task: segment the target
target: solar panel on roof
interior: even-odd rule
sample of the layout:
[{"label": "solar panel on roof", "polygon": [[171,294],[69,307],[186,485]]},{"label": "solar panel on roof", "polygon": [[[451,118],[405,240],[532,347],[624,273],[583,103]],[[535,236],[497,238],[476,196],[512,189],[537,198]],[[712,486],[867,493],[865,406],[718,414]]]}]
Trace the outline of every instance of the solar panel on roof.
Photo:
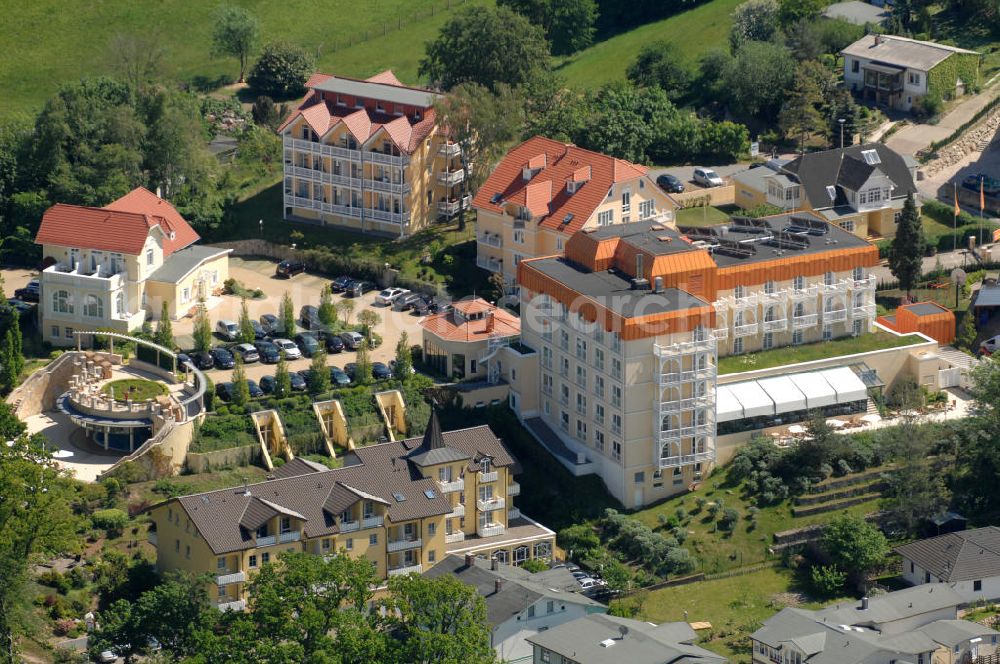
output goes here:
[{"label": "solar panel on roof", "polygon": [[770,226],[766,220],[759,219],[743,216],[733,216],[731,219],[730,230],[735,232],[756,233],[767,232],[771,230]]},{"label": "solar panel on roof", "polygon": [[713,253],[739,258],[748,258],[756,254],[756,249],[755,245],[736,242],[730,240],[718,239],[718,245],[713,249]]},{"label": "solar panel on roof", "polygon": [[783,231],[778,231],[764,242],[780,249],[785,249],[800,250],[808,248],[809,243],[800,237]]},{"label": "solar panel on roof", "polygon": [[690,237],[696,236],[715,237],[718,235],[716,229],[708,227],[678,226],[677,228],[679,232]]},{"label": "solar panel on roof", "polygon": [[810,217],[798,215],[791,215],[789,226],[783,230],[794,233],[805,233],[818,236],[827,234],[829,230],[829,225],[825,222]]}]

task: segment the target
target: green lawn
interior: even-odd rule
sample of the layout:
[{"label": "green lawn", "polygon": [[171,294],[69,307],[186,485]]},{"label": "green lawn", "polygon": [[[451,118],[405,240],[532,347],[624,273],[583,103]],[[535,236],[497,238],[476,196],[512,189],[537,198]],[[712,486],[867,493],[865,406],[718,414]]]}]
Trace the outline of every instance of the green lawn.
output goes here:
[{"label": "green lawn", "polygon": [[678,225],[693,226],[697,227],[714,225],[728,222],[730,218],[729,214],[720,208],[712,206],[699,206],[689,208],[679,209],[675,211],[675,223]]},{"label": "green lawn", "polygon": [[[168,484],[177,488],[176,494],[187,495],[231,487],[241,486],[243,482],[254,483],[264,481],[267,471],[260,467],[254,466],[246,466],[207,473],[175,476],[165,480]],[[149,481],[130,484],[129,489],[130,493],[141,501],[148,501],[153,504],[166,500],[168,496],[164,493],[153,491],[158,481]]]},{"label": "green lawn", "polygon": [[[8,11],[0,27],[0,42],[7,45],[0,60],[0,115],[39,109],[63,82],[114,71],[115,60],[109,44],[116,34],[146,35],[165,48],[164,74],[174,79],[216,81],[221,78],[235,79],[239,69],[235,59],[210,57],[212,14],[218,3],[181,0],[92,2],[39,0],[18,5],[16,11]],[[427,41],[434,37],[441,24],[462,5],[490,3],[494,0],[375,0],[365,3],[332,0],[321,4],[300,0],[272,3],[237,0],[233,3],[250,8],[261,21],[262,41],[281,40],[293,42],[316,54],[319,68],[346,75],[367,76],[391,66],[405,82],[415,83],[417,67]]]},{"label": "green lawn", "polygon": [[156,398],[157,396],[166,395],[168,391],[165,385],[154,381],[142,379],[122,379],[109,382],[101,388],[103,394],[109,395],[113,393],[116,401],[125,401],[130,396],[133,401],[143,401]]},{"label": "green lawn", "polygon": [[565,59],[558,68],[570,86],[585,88],[595,88],[611,81],[624,78],[626,69],[641,48],[647,44],[660,40],[667,40],[674,44],[687,60],[692,68],[701,54],[715,47],[728,49],[728,37],[731,21],[731,12],[742,0],[714,0],[663,20],[641,26],[628,32],[617,35]]},{"label": "green lawn", "polygon": [[900,337],[878,329],[876,332],[855,337],[850,337],[741,355],[736,355],[720,358],[718,370],[721,375],[810,361],[883,349],[894,348],[924,342],[922,338],[916,335],[907,335]]}]

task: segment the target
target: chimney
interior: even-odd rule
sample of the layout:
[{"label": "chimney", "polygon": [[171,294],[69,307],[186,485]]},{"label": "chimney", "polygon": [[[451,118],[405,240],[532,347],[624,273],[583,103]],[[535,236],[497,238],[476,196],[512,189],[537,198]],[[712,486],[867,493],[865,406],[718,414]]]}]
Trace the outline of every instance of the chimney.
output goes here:
[{"label": "chimney", "polygon": [[881,45],[884,41],[884,37],[880,34],[876,34],[875,37],[874,43],[876,46]]},{"label": "chimney", "polygon": [[474,555],[468,552],[465,556],[465,565],[468,569],[468,567],[472,567],[474,564]]},{"label": "chimney", "polygon": [[494,593],[497,594],[501,591],[502,587],[502,583],[503,583],[501,579],[495,579],[494,586]]},{"label": "chimney", "polygon": [[861,598],[861,605],[860,609],[863,610],[868,610],[869,608],[869,598],[866,596]]},{"label": "chimney", "polygon": [[640,252],[636,254],[635,261],[635,272],[634,277],[637,279],[642,279],[644,276],[644,265],[643,263],[644,255]]},{"label": "chimney", "polygon": [[491,570],[493,571],[497,571],[498,569],[498,564],[499,566],[498,560],[494,557],[492,558],[491,559]]}]

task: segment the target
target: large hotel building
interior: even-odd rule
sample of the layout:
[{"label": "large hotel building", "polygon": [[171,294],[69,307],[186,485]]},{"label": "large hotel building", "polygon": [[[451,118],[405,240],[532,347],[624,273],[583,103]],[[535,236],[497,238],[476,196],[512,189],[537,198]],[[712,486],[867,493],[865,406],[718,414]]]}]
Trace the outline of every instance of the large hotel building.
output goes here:
[{"label": "large hotel building", "polygon": [[[511,379],[512,404],[538,439],[576,474],[598,473],[612,494],[629,507],[650,503],[683,490],[704,476],[716,459],[717,426],[753,426],[756,399],[773,403],[760,385],[717,388],[717,357],[868,333],[875,323],[874,280],[867,271],[879,261],[874,245],[805,211],[760,219],[735,218],[725,225],[680,229],[652,221],[581,230],[566,242],[564,255],[521,260],[518,271],[524,344],[541,352],[536,387]],[[836,373],[832,407],[859,407],[858,379]]]},{"label": "large hotel building", "polygon": [[284,147],[283,217],[399,237],[410,235],[441,218],[451,218],[472,202],[466,192],[461,146],[448,141],[438,127],[434,106],[439,94],[426,90],[402,85],[389,70],[365,81],[317,73],[306,83],[309,93],[279,128]]}]

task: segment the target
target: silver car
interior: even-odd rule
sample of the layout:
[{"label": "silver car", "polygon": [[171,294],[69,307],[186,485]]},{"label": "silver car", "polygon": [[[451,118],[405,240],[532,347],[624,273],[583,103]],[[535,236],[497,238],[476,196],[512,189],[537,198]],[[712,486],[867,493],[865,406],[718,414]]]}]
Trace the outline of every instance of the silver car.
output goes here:
[{"label": "silver car", "polygon": [[230,341],[234,341],[238,338],[239,332],[239,326],[235,322],[228,320],[219,320],[216,327],[216,331],[219,336],[225,340]]},{"label": "silver car", "polygon": [[695,168],[693,172],[693,178],[696,183],[708,188],[722,186],[725,184],[721,177],[712,169],[704,168]]},{"label": "silver car", "polygon": [[232,351],[240,356],[244,363],[251,363],[259,361],[260,357],[258,350],[251,344],[247,343],[242,343],[233,347]]},{"label": "silver car", "polygon": [[295,343],[287,339],[279,338],[273,340],[274,345],[279,349],[279,352],[283,352],[286,359],[289,360],[294,360],[302,357],[301,351]]}]

